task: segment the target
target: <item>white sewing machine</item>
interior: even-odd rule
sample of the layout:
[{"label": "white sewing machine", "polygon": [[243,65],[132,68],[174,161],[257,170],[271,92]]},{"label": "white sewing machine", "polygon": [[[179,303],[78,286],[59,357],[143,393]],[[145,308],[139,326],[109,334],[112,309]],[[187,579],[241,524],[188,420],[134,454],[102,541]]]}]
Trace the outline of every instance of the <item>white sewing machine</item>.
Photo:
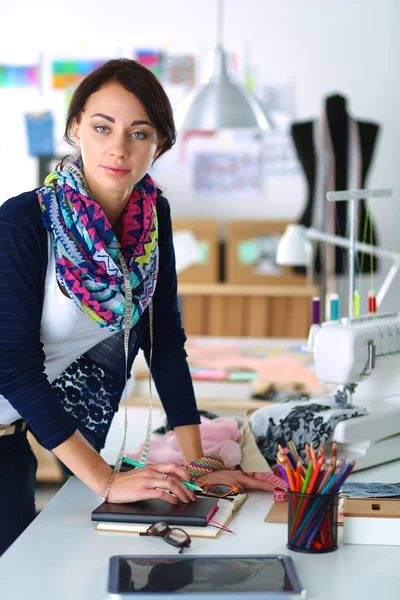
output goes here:
[{"label": "white sewing machine", "polygon": [[348,248],[349,268],[349,316],[338,321],[327,321],[320,327],[316,324],[311,326],[307,351],[314,351],[316,374],[320,382],[339,386],[332,400],[332,405],[363,407],[368,411],[366,415],[339,422],[334,429],[333,440],[339,444],[340,456],[346,455],[349,460],[356,459],[356,469],[361,469],[400,458],[400,313],[380,314],[354,318],[355,277],[356,251],[360,251],[385,259],[389,259],[393,263],[382,284],[376,298],[378,308],[400,268],[400,253],[356,241],[357,221],[357,201],[364,199],[392,197],[392,190],[387,188],[372,190],[351,190],[327,192],[327,202],[345,201],[349,202],[349,239],[313,229],[306,229],[300,225],[289,225],[279,243],[275,261],[282,265],[312,265],[311,240]]},{"label": "white sewing machine", "polygon": [[356,460],[356,469],[361,469],[400,458],[400,313],[389,313],[380,315],[366,316],[351,319],[347,318],[323,323],[315,338],[314,351],[316,374],[321,382],[339,385],[332,402],[346,406],[365,407],[369,414],[340,422],[334,429],[333,439],[338,445],[338,455]]}]

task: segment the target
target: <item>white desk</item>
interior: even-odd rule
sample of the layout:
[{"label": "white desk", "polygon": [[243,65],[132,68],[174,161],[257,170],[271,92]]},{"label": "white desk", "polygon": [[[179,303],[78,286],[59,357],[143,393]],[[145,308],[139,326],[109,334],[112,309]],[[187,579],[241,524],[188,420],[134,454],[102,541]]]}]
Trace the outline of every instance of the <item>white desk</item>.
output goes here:
[{"label": "white desk", "polygon": [[[106,592],[109,556],[116,554],[176,554],[176,550],[161,540],[141,537],[134,534],[99,533],[94,531],[94,525],[90,520],[90,511],[100,503],[99,498],[75,478],[71,478],[25,532],[0,559],[0,596],[6,600],[106,600],[108,596]],[[292,556],[309,600],[397,600],[400,596],[400,547],[342,545],[341,534],[339,551],[319,556],[290,552],[286,547],[286,525],[263,523],[272,502],[270,493],[253,492],[231,523],[236,536],[226,533],[214,540],[195,538],[188,553],[199,554],[219,553],[223,554],[284,553]],[[354,474],[353,480],[394,482],[400,480],[400,461]],[[137,429],[138,440],[142,437],[143,422]],[[144,413],[137,418],[143,421]]]}]

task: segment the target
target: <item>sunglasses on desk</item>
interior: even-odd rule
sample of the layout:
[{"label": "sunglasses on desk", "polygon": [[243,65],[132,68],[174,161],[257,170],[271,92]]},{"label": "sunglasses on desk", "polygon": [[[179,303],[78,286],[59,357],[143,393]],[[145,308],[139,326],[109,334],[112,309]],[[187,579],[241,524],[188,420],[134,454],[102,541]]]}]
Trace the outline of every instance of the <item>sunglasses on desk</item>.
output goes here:
[{"label": "sunglasses on desk", "polygon": [[202,492],[198,492],[198,495],[214,497],[219,498],[232,499],[239,494],[244,493],[237,486],[221,483],[205,483],[203,484],[199,483],[195,484],[202,488]]},{"label": "sunglasses on desk", "polygon": [[182,553],[185,548],[189,548],[191,543],[191,538],[183,529],[179,528],[171,528],[164,522],[157,522],[149,527],[146,532],[138,534],[141,536],[150,536],[161,537],[169,544],[179,548],[179,553]]}]

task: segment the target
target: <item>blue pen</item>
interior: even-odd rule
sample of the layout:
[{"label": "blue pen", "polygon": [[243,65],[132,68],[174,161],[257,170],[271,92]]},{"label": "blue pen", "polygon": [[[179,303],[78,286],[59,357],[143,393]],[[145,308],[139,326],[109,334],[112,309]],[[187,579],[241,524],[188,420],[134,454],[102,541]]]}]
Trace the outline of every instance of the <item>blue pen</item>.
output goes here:
[{"label": "blue pen", "polygon": [[[188,488],[194,491],[198,491],[203,492],[204,490],[198,486],[185,480],[181,479],[180,480],[181,482],[185,484]],[[138,468],[142,468],[146,466],[146,465],[125,457],[124,456],[123,461],[124,462]]]}]

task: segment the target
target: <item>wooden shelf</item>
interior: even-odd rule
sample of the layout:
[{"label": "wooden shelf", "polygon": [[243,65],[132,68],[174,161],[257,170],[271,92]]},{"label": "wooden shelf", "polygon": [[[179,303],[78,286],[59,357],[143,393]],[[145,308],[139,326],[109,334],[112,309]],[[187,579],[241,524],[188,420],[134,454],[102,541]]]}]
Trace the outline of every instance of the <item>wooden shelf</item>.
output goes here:
[{"label": "wooden shelf", "polygon": [[274,297],[313,297],[319,294],[319,290],[317,286],[292,285],[244,285],[221,283],[200,284],[184,283],[178,284],[178,294],[185,296],[219,296]]},{"label": "wooden shelf", "polygon": [[319,288],[314,285],[268,285],[213,283],[206,284],[178,283],[178,294],[181,299],[180,303],[184,328],[187,334],[192,335],[292,338],[307,338],[309,329],[311,310],[311,298],[319,294]]}]

